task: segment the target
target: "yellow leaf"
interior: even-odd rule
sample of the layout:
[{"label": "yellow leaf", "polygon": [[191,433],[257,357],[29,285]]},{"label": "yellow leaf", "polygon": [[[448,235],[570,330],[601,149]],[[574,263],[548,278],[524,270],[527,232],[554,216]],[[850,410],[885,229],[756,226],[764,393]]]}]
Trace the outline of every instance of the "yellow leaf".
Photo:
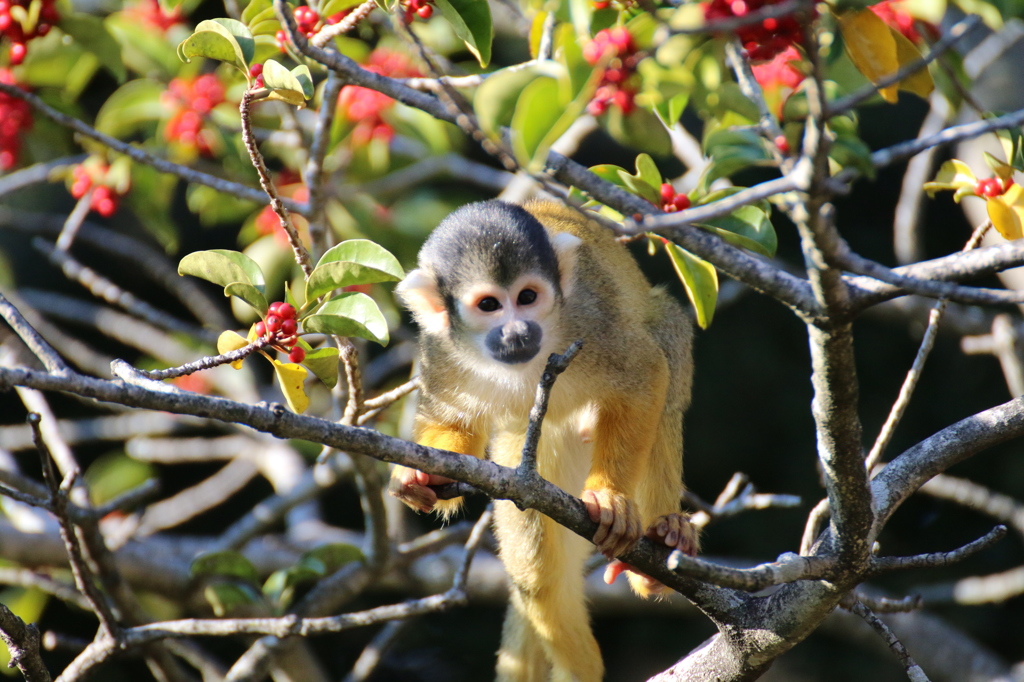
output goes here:
[{"label": "yellow leaf", "polygon": [[[934,89],[934,83],[927,67],[927,65],[899,82],[899,89],[909,92],[923,98],[927,98]],[[922,55],[915,45],[901,33],[890,27],[890,32],[896,44],[899,67],[901,68],[920,59]]]},{"label": "yellow leaf", "polygon": [[[893,74],[898,70],[899,62],[896,42],[887,24],[868,8],[862,10],[845,13],[839,19],[839,26],[847,53],[858,70],[872,83],[876,83],[884,77]],[[893,85],[879,90],[882,97],[889,103],[896,103],[898,99],[898,85]]]},{"label": "yellow leaf", "polygon": [[273,360],[274,369],[289,408],[296,413],[303,413],[309,404],[309,399],[304,390],[304,382],[308,374],[307,370],[299,364],[291,363],[283,363],[277,360]]},{"label": "yellow leaf", "polygon": [[[229,352],[237,350],[248,345],[250,341],[233,331],[225,331],[219,336],[217,344],[218,353],[222,355]],[[230,363],[234,369],[240,369],[244,359]],[[251,329],[250,336],[254,333]]]},{"label": "yellow leaf", "polygon": [[1024,189],[1019,185],[1013,185],[1007,192],[1000,196],[987,199],[987,208],[989,217],[997,231],[1007,240],[1013,240],[1021,238],[1024,234],[1022,230],[1022,221],[1024,221]]},{"label": "yellow leaf", "polygon": [[934,180],[923,185],[923,189],[933,197],[936,191],[949,190],[955,191],[964,188],[972,188],[977,184],[977,179],[968,165],[956,158],[943,163]]}]

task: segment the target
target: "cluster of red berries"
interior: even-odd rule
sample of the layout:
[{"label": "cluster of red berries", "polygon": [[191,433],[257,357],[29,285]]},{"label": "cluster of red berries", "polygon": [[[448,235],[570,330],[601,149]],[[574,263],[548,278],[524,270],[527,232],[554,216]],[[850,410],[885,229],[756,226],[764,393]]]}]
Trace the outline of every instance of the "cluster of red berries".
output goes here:
[{"label": "cluster of red berries", "polygon": [[976,184],[974,192],[977,196],[990,198],[1000,196],[1006,193],[1014,184],[1014,180],[1011,178],[1002,179],[994,177],[986,179],[979,179]]},{"label": "cluster of red berries", "polygon": [[263,65],[259,63],[251,65],[249,72],[250,76],[253,80],[253,88],[263,88],[265,85],[263,75]]},{"label": "cluster of red berries", "polygon": [[669,183],[663,183],[660,190],[660,194],[662,202],[661,209],[667,213],[679,211],[689,208],[691,204],[689,197],[685,194],[677,194],[673,186]]},{"label": "cluster of red berries", "polygon": [[291,304],[284,302],[273,302],[268,309],[267,316],[261,321],[256,323],[256,333],[258,337],[265,337],[274,347],[283,352],[288,351],[289,362],[300,363],[305,359],[305,352],[303,348],[296,345],[298,338],[298,326],[295,318],[296,310]]},{"label": "cluster of red berries", "polygon": [[[375,139],[390,141],[394,135],[394,129],[382,116],[395,104],[393,99],[377,91],[357,86],[344,86],[340,92],[338,104],[340,109],[349,121],[356,124],[351,137],[353,144],[357,146],[364,145]],[[406,54],[378,47],[371,54],[364,68],[375,73],[395,78],[417,77],[422,75]]]},{"label": "cluster of red berries", "polygon": [[635,109],[634,99],[637,91],[627,82],[634,73],[642,56],[638,52],[632,36],[624,26],[599,31],[591,42],[583,47],[583,56],[590,65],[594,66],[610,55],[610,59],[602,74],[600,82],[593,98],[588,105],[587,112],[597,117],[604,113],[610,105],[616,105],[625,115],[630,113]]},{"label": "cluster of red berries", "polygon": [[[738,28],[734,32],[746,51],[749,58],[755,61],[769,60],[792,45],[802,43],[802,31],[800,22],[792,15],[776,18],[766,18],[759,22]],[[777,4],[780,0],[712,0],[705,8],[705,20],[709,23],[720,20],[742,17],[767,5]]]},{"label": "cluster of red berries", "polygon": [[179,6],[167,12],[157,0],[141,0],[125,10],[125,14],[135,21],[154,28],[162,33],[182,22],[183,16]]},{"label": "cluster of red berries", "polygon": [[[23,100],[0,91],[0,170],[8,170],[17,164],[23,139],[23,133],[31,129],[33,122],[30,105]],[[12,73],[6,69],[0,69],[0,81],[8,85],[18,85]]]},{"label": "cluster of red berries", "polygon": [[[343,10],[321,21],[322,17],[313,9],[308,6],[298,6],[293,12],[298,31],[304,34],[307,38],[311,38],[326,24],[337,24],[352,11],[354,7]],[[286,52],[288,43],[287,33],[282,29],[277,31],[275,38],[277,45],[281,52]]]},{"label": "cluster of red berries", "polygon": [[[59,21],[59,14],[55,6],[55,0],[0,0],[0,37],[7,37],[12,42],[9,51],[9,62],[11,66],[22,64],[27,53],[27,44],[30,40],[47,35],[53,24]],[[31,6],[33,1],[42,3],[34,16]],[[16,7],[18,11],[12,12]]]},{"label": "cluster of red berries", "polygon": [[83,163],[74,167],[72,175],[73,183],[70,192],[75,199],[81,199],[92,188],[90,207],[103,217],[109,218],[116,212],[119,206],[120,199],[123,194],[106,184],[101,184],[100,180],[106,176],[109,167],[104,164],[97,164],[88,169]]},{"label": "cluster of red berries", "polygon": [[175,111],[166,125],[164,132],[165,140],[197,149],[200,154],[208,157],[213,155],[212,147],[213,137],[211,132],[204,129],[204,117],[211,112],[213,108],[225,101],[226,89],[215,74],[206,74],[194,79],[176,78],[172,80],[163,99],[164,106]]},{"label": "cluster of red berries", "polygon": [[414,20],[414,16],[418,16],[422,19],[427,20],[432,16],[434,9],[428,0],[409,0],[405,6],[405,23],[410,23]]}]

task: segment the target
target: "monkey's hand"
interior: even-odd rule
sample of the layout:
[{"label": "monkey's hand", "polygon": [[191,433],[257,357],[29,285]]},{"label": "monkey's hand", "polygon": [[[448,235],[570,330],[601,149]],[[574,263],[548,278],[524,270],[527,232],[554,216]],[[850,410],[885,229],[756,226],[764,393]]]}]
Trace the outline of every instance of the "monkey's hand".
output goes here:
[{"label": "monkey's hand", "polygon": [[413,509],[426,513],[432,512],[438,502],[436,493],[429,487],[451,483],[452,479],[437,475],[428,474],[408,467],[397,466],[393,469],[388,491],[390,495],[394,496]]},{"label": "monkey's hand", "polygon": [[581,498],[586,506],[590,519],[601,525],[592,540],[602,554],[611,559],[633,547],[643,533],[639,513],[632,501],[623,495],[608,489],[588,489],[583,491]]},{"label": "monkey's hand", "polygon": [[[690,515],[679,512],[658,517],[648,528],[644,535],[653,541],[659,542],[673,549],[677,549],[690,556],[696,556],[699,548],[699,537],[697,528],[690,521]],[[634,588],[643,596],[664,592],[668,588],[659,581],[636,570],[627,563],[615,559],[607,566],[604,576],[605,584],[612,584],[622,572],[627,571],[635,575],[631,580]]]}]

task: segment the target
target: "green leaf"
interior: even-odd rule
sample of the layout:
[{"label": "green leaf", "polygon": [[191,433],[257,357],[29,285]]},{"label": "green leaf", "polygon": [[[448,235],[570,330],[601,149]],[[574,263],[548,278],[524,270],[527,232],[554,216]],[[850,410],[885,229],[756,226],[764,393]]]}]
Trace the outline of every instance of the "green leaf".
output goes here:
[{"label": "green leaf", "polygon": [[774,257],[777,247],[777,235],[767,214],[758,207],[753,205],[741,207],[727,216],[706,221],[696,224],[721,236],[725,241],[768,257]]},{"label": "green leaf", "polygon": [[231,19],[202,20],[196,27],[195,33],[178,45],[178,52],[183,61],[191,61],[191,57],[198,56],[222,61],[233,65],[245,74],[248,74],[249,64],[255,52],[255,43],[249,29],[241,22]]},{"label": "green leaf", "polygon": [[404,270],[397,259],[387,250],[373,241],[364,239],[352,239],[341,242],[324,253],[317,263],[317,267],[333,262],[350,262],[360,264],[379,271],[390,278],[377,281],[398,281],[405,276]]},{"label": "green leaf", "polygon": [[376,304],[370,297],[358,292],[345,292],[333,298],[323,305],[315,314],[303,319],[303,329],[308,332],[331,334],[346,337],[354,336],[374,341],[382,345],[387,345],[389,338],[387,323]]},{"label": "green leaf", "polygon": [[523,91],[517,102],[511,125],[513,137],[513,149],[522,166],[528,166],[536,154],[547,134],[555,125],[562,113],[562,108],[559,102],[559,85],[556,79],[548,77],[534,79]]},{"label": "green leaf", "polygon": [[490,74],[477,89],[474,99],[474,110],[482,130],[487,134],[492,136],[499,135],[502,127],[510,125],[520,96],[527,86],[542,75],[541,70],[534,68],[516,70],[503,69]]},{"label": "green leaf", "polygon": [[343,566],[354,561],[361,561],[365,559],[363,552],[357,547],[353,545],[340,543],[334,543],[317,547],[305,553],[297,565],[312,569],[321,568],[320,575],[330,575]]},{"label": "green leaf", "polygon": [[243,23],[250,27],[254,22],[254,18],[261,13],[268,9],[273,9],[270,0],[252,0],[245,8],[242,13],[240,18]]},{"label": "green leaf", "polygon": [[665,248],[695,310],[698,324],[702,329],[706,329],[710,324],[714,314],[718,292],[718,282],[717,273],[713,265],[688,252],[671,242],[665,242]]},{"label": "green leaf", "polygon": [[254,565],[240,552],[231,550],[203,553],[196,557],[190,565],[190,576],[195,577],[207,575],[233,577],[252,584],[258,584],[258,573]]},{"label": "green leaf", "polygon": [[[726,187],[714,191],[704,195],[693,203],[694,206],[710,204],[743,191],[748,188],[740,187]],[[766,199],[762,199],[750,204],[761,209],[764,213],[770,215],[772,208],[771,203]]]},{"label": "green leaf", "polygon": [[561,24],[556,29],[554,35],[555,53],[560,61],[566,68],[570,79],[572,95],[575,99],[591,79],[594,69],[583,57],[581,44],[578,40],[572,26],[568,24]]},{"label": "green leaf", "polygon": [[829,158],[842,167],[852,167],[857,169],[867,178],[874,179],[876,175],[876,170],[871,158],[871,148],[856,135],[838,135],[832,143],[829,150]]},{"label": "green leaf", "polygon": [[276,571],[269,576],[262,588],[263,594],[280,607],[285,607],[290,603],[294,595],[295,588],[300,585],[318,580],[322,576],[309,568],[298,565]]},{"label": "green leaf", "polygon": [[625,169],[619,166],[612,164],[601,164],[596,166],[592,166],[589,170],[599,177],[618,186],[628,190],[629,188],[624,178],[630,176],[629,172]]},{"label": "green leaf", "polygon": [[336,289],[357,284],[367,284],[380,282],[399,281],[401,278],[375,268],[352,262],[332,262],[317,267],[306,282],[305,295],[307,301],[320,297]]},{"label": "green leaf", "polygon": [[671,154],[671,138],[665,126],[658,117],[646,109],[638,107],[626,116],[619,107],[614,106],[609,109],[608,115],[603,117],[609,134],[619,143],[637,150],[663,156]]},{"label": "green leaf", "polygon": [[660,182],[658,190],[639,177],[623,172],[622,179],[629,191],[641,197],[655,205],[660,206],[661,202],[660,193]]},{"label": "green leaf", "polygon": [[636,163],[637,175],[646,183],[660,192],[660,187],[663,182],[662,176],[653,159],[647,153],[640,153],[636,159]]},{"label": "green leaf", "polygon": [[308,350],[302,364],[308,368],[323,383],[329,388],[333,388],[336,384],[338,379],[338,365],[339,349],[332,347],[326,347],[314,350]]},{"label": "green leaf", "polygon": [[310,73],[307,66],[301,65],[290,71],[275,60],[269,59],[264,64],[263,74],[265,86],[273,91],[270,97],[297,106],[304,106],[306,100],[312,97],[313,89]]},{"label": "green leaf", "polygon": [[195,252],[186,256],[179,262],[178,275],[192,275],[225,287],[233,283],[239,282],[252,285],[262,293],[265,293],[265,280],[262,270],[251,258],[239,252],[227,250],[210,250]]},{"label": "green leaf", "polygon": [[119,88],[104,102],[96,116],[95,127],[99,131],[120,139],[131,136],[147,125],[164,118],[167,114],[167,108],[161,101],[161,96],[167,89],[166,85],[155,80],[138,79],[127,82]]},{"label": "green leaf", "polygon": [[738,171],[748,167],[772,162],[772,157],[766,148],[762,139],[756,132],[749,130],[737,130],[731,129],[713,132],[704,140],[705,155],[711,159],[711,163],[704,173],[698,185],[698,191],[705,191],[715,179],[727,177]]},{"label": "green leaf", "polygon": [[216,616],[224,617],[233,613],[237,608],[259,603],[260,596],[253,587],[246,584],[239,584],[231,582],[218,582],[207,585],[204,589],[204,597],[211,606]]},{"label": "green leaf", "polygon": [[262,316],[266,315],[268,307],[268,303],[263,293],[259,291],[256,287],[250,284],[239,282],[235,282],[226,286],[224,290],[225,296],[235,296],[244,301],[254,309]]},{"label": "green leaf", "polygon": [[332,16],[346,9],[362,4],[362,0],[329,0],[320,6],[320,15],[325,18]]},{"label": "green leaf", "polygon": [[97,17],[80,13],[62,14],[57,26],[66,34],[70,36],[83,48],[97,57],[102,65],[113,74],[120,84],[127,78],[127,70],[121,58],[121,47],[108,31],[103,21]]},{"label": "green leaf", "polygon": [[471,53],[475,56],[482,67],[486,67],[489,63],[491,58],[491,47],[494,33],[489,5],[487,0],[434,0],[436,4],[452,27],[457,37],[463,41]]},{"label": "green leaf", "polygon": [[101,505],[155,477],[156,473],[150,464],[130,458],[122,452],[115,451],[103,455],[92,463],[86,471],[85,477],[93,505]]}]

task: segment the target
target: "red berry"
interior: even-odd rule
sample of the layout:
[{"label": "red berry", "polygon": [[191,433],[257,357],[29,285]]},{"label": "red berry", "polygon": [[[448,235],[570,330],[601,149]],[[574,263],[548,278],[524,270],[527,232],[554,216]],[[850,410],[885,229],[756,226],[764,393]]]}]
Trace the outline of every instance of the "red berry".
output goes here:
[{"label": "red berry", "polygon": [[790,147],[787,138],[783,135],[777,135],[773,141],[775,145],[783,155],[788,155],[790,151]]},{"label": "red berry", "polygon": [[268,315],[274,315],[279,316],[278,309],[281,304],[278,300],[269,304],[268,309]]},{"label": "red berry", "polygon": [[610,0],[594,0],[593,5],[594,10],[600,10],[607,9],[610,5]]},{"label": "red berry", "polygon": [[281,334],[287,337],[294,335],[297,331],[297,322],[293,319],[283,319],[281,326]]},{"label": "red berry", "polygon": [[275,335],[281,328],[282,322],[281,318],[276,315],[271,314],[267,317],[265,321],[267,330]]},{"label": "red berry", "polygon": [[668,202],[672,201],[676,197],[676,193],[673,186],[669,183],[662,183],[660,191],[661,197],[664,202]]},{"label": "red berry", "polygon": [[39,23],[36,28],[36,36],[43,37],[47,35],[51,29],[51,25],[46,23]]},{"label": "red berry", "polygon": [[684,194],[680,194],[675,197],[673,202],[677,209],[678,210],[685,210],[691,206],[691,202],[688,196]]},{"label": "red berry", "polygon": [[255,331],[258,338],[266,336],[267,331],[266,330],[266,325],[262,320],[256,323]]},{"label": "red berry", "polygon": [[291,350],[288,357],[290,362],[297,364],[303,362],[306,354],[302,347],[297,346]]},{"label": "red berry", "polygon": [[295,318],[296,312],[295,308],[290,304],[286,302],[279,302],[278,305],[276,314],[286,320]]},{"label": "red berry", "polygon": [[433,8],[430,4],[425,4],[416,10],[416,14],[421,18],[425,20],[430,18],[433,12]]},{"label": "red berry", "polygon": [[27,53],[27,46],[23,43],[16,42],[11,45],[9,53],[11,65],[18,65],[23,62]]},{"label": "red berry", "polygon": [[263,71],[263,64],[259,63],[251,65],[249,72],[250,76],[255,79],[261,75]]}]

